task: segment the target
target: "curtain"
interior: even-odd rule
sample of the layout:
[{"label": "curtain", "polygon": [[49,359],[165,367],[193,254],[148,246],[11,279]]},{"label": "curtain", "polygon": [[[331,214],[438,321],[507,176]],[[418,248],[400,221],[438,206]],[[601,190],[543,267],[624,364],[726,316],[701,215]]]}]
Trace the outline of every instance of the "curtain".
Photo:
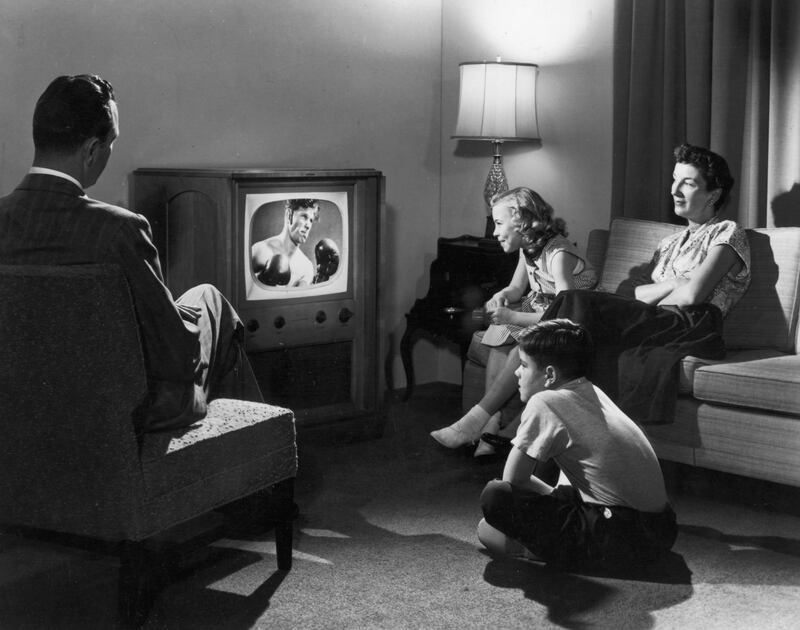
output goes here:
[{"label": "curtain", "polygon": [[800,226],[800,3],[795,0],[617,0],[615,19],[614,94],[614,160],[612,194],[612,215],[676,222],[669,193],[673,166],[672,149],[683,142],[707,147],[725,157],[737,182],[723,214],[745,227]]}]

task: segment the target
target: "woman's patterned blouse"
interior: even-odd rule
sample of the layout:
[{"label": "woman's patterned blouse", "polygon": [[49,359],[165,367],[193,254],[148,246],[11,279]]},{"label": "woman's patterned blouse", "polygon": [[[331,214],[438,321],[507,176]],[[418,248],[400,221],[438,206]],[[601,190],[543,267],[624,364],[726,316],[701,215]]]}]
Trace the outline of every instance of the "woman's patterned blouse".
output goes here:
[{"label": "woman's patterned blouse", "polygon": [[730,269],[714,288],[705,301],[718,306],[724,317],[744,294],[750,283],[750,248],[745,231],[734,222],[715,217],[693,230],[688,228],[662,239],[653,257],[654,268],[651,275],[653,282],[660,282],[680,277],[690,277],[692,272],[703,262],[713,247],[723,245],[732,248],[742,263],[741,269],[735,275]]}]

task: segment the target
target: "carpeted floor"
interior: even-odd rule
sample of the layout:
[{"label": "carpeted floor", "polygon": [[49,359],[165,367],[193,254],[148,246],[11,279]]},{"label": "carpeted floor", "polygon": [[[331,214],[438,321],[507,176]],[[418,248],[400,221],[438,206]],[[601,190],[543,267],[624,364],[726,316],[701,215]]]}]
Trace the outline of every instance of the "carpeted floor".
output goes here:
[{"label": "carpeted floor", "polygon": [[[682,528],[673,555],[645,575],[629,576],[559,573],[535,563],[493,559],[482,551],[474,533],[480,514],[477,499],[485,482],[501,473],[501,460],[477,462],[466,453],[445,451],[430,439],[427,432],[453,420],[458,406],[458,387],[437,384],[419,387],[409,402],[395,401],[388,406],[384,436],[378,439],[348,443],[328,439],[324,434],[301,433],[294,568],[287,574],[277,572],[271,532],[225,538],[195,558],[188,570],[161,593],[144,627],[155,629],[212,628],[591,628],[797,628],[800,617],[800,513],[792,508],[796,490],[763,486],[784,502],[780,512],[746,481],[730,477],[725,483],[747,489],[747,497],[727,489],[714,499],[716,481],[669,472],[671,495]],[[117,568],[112,558],[6,536],[0,537],[0,628],[113,628]]]}]

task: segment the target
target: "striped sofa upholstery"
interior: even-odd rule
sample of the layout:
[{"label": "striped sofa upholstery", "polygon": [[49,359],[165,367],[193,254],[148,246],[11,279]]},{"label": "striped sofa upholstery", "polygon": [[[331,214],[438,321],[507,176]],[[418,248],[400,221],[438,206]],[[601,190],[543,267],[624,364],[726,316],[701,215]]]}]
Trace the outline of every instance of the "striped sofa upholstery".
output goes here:
[{"label": "striped sofa upholstery", "polygon": [[[800,228],[747,229],[751,249],[752,281],[747,292],[725,320],[724,336],[728,353],[722,361],[710,361],[688,356],[681,364],[681,391],[673,424],[648,426],[646,430],[659,456],[664,459],[800,487],[800,368],[798,315],[800,311]],[[619,217],[611,222],[610,230],[593,230],[587,244],[587,257],[601,271],[599,289],[630,295],[637,273],[646,267],[660,239],[682,227],[677,225]],[[483,390],[482,368],[473,360],[465,366],[463,404],[466,409],[478,400]]]}]

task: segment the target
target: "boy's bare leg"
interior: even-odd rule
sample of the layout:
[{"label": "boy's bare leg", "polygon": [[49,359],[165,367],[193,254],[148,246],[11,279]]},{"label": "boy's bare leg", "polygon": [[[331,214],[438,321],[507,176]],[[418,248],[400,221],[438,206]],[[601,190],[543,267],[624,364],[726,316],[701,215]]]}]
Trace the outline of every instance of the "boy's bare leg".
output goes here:
[{"label": "boy's bare leg", "polygon": [[519,542],[507,536],[497,529],[487,523],[485,519],[481,519],[477,528],[477,534],[479,541],[483,544],[486,549],[495,554],[508,556],[516,558],[523,558],[533,560],[541,560]]}]

